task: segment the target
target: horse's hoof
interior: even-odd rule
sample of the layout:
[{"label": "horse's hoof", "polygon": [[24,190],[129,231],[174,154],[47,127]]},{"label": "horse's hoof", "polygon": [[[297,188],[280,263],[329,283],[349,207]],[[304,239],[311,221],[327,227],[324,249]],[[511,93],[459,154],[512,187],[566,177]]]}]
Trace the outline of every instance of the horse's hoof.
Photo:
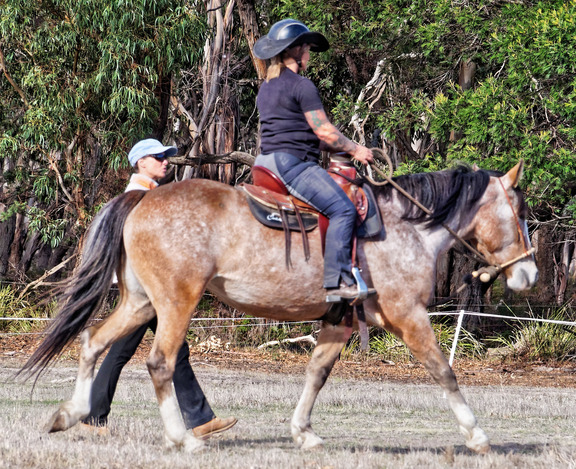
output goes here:
[{"label": "horse's hoof", "polygon": [[207,449],[207,447],[204,441],[196,437],[190,433],[186,433],[183,442],[183,448],[186,453],[199,453]]},{"label": "horse's hoof", "polygon": [[307,432],[294,437],[294,440],[297,446],[302,450],[310,450],[321,449],[324,447],[324,443],[322,439],[313,433]]},{"label": "horse's hoof", "polygon": [[186,453],[194,453],[196,454],[205,451],[207,447],[203,441],[193,437],[189,438],[186,438],[184,442],[183,448]]},{"label": "horse's hoof", "polygon": [[186,453],[199,453],[203,451],[207,448],[204,441],[194,437],[191,435],[187,434],[182,442],[183,443],[176,443],[167,437],[166,435],[164,436],[166,448],[170,450],[182,448]]},{"label": "horse's hoof", "polygon": [[479,454],[485,454],[489,452],[491,448],[488,436],[485,433],[481,428],[475,427],[472,432],[472,436],[466,440],[466,446],[473,451]]},{"label": "horse's hoof", "polygon": [[54,413],[51,418],[47,425],[47,429],[48,433],[58,432],[60,431],[64,431],[70,428],[70,423],[68,414],[63,412],[60,409]]},{"label": "horse's hoof", "polygon": [[301,450],[306,451],[322,450],[324,447],[324,443],[320,438],[318,442],[309,443],[307,442],[300,447]]}]

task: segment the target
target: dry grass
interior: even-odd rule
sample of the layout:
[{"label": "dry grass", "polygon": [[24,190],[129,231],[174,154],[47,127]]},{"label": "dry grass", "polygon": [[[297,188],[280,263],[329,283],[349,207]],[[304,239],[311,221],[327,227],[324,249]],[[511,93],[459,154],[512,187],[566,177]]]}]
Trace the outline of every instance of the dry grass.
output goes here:
[{"label": "dry grass", "polygon": [[235,428],[218,439],[209,441],[207,452],[196,455],[164,450],[162,440],[162,425],[150,380],[143,364],[128,365],[121,378],[111,416],[112,438],[103,438],[84,434],[76,427],[64,433],[46,434],[42,428],[61,401],[71,396],[76,372],[69,362],[55,367],[39,381],[30,401],[31,383],[16,383],[8,379],[15,371],[10,362],[0,363],[0,467],[13,468],[203,468],[372,468],[576,468],[576,407],[574,400],[575,389],[508,387],[466,387],[464,392],[493,443],[493,452],[480,457],[467,450],[438,387],[429,385],[408,385],[377,381],[331,378],[321,393],[313,417],[314,428],[326,440],[324,450],[303,452],[295,448],[290,437],[289,421],[302,387],[303,375],[246,373],[209,367],[198,367],[197,374],[216,413],[222,416],[234,415],[240,420]]}]

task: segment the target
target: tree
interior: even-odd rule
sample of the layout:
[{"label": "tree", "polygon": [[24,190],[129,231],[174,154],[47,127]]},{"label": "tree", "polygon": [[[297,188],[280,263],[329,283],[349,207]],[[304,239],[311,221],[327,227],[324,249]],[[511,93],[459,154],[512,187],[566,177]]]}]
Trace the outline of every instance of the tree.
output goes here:
[{"label": "tree", "polygon": [[[0,60],[5,80],[0,80],[0,148],[3,160],[2,189],[0,195],[2,228],[11,242],[0,244],[0,276],[5,273],[9,264],[20,273],[27,272],[36,250],[45,249],[48,257],[62,257],[68,248],[74,248],[91,218],[101,204],[123,190],[123,182],[117,178],[116,171],[126,167],[126,153],[133,143],[148,134],[161,138],[166,134],[172,77],[183,68],[192,68],[201,58],[201,46],[206,36],[207,26],[200,13],[201,5],[192,6],[185,0],[142,0],[108,1],[94,0],[35,2],[7,0],[0,7]],[[58,262],[57,258],[38,261],[39,269]]]}]

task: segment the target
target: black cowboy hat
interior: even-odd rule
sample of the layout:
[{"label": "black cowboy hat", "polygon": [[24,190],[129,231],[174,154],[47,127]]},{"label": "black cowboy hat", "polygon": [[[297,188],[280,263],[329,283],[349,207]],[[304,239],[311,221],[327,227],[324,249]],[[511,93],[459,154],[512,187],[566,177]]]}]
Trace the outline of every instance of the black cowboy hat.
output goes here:
[{"label": "black cowboy hat", "polygon": [[256,57],[263,60],[272,58],[288,48],[297,46],[303,44],[309,44],[311,51],[318,52],[322,52],[328,50],[330,46],[326,38],[320,33],[310,31],[302,22],[291,19],[284,19],[274,24],[270,29],[267,35],[262,36],[255,44],[253,51]]}]

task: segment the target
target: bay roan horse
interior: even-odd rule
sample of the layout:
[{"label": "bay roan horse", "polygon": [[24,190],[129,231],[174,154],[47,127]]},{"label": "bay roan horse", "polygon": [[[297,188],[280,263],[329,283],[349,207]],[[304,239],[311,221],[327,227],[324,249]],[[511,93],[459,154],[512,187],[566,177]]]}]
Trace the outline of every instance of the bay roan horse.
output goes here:
[{"label": "bay roan horse", "polygon": [[[147,362],[159,404],[167,445],[195,451],[204,444],[186,431],[172,386],[175,359],[197,305],[206,289],[228,305],[255,316],[292,321],[320,319],[326,312],[322,252],[318,230],[309,233],[311,258],[305,261],[300,236],[293,235],[291,269],[286,268],[284,233],[263,226],[252,217],[243,191],[214,181],[193,179],[166,185],[149,192],[139,191],[126,192],[109,202],[94,219],[84,245],[82,260],[74,275],[69,278],[59,297],[60,310],[42,343],[22,369],[28,375],[41,372],[79,333],[82,344],[74,396],[58,408],[50,423],[50,431],[67,430],[89,413],[91,388],[96,360],[108,346],[157,315],[158,323],[154,343]],[[386,228],[376,237],[358,241],[358,258],[365,282],[377,289],[377,294],[364,302],[367,324],[387,329],[401,338],[444,391],[469,449],[486,453],[491,445],[459,390],[455,375],[438,345],[426,311],[435,287],[437,257],[456,242],[441,224],[445,224],[471,243],[493,264],[503,264],[529,250],[525,219],[527,209],[518,184],[522,171],[522,162],[503,175],[464,168],[433,173],[395,177],[395,181],[433,212],[430,216],[419,209],[389,185],[372,187]],[[323,442],[312,430],[310,418],[314,402],[352,331],[343,322],[335,326],[322,321],[317,345],[307,368],[305,386],[291,421],[292,437],[303,449],[319,446]],[[503,269],[509,288],[519,291],[531,287],[537,279],[537,269],[531,255]],[[105,320],[86,328],[110,287],[116,271],[121,295],[118,306]]]}]

